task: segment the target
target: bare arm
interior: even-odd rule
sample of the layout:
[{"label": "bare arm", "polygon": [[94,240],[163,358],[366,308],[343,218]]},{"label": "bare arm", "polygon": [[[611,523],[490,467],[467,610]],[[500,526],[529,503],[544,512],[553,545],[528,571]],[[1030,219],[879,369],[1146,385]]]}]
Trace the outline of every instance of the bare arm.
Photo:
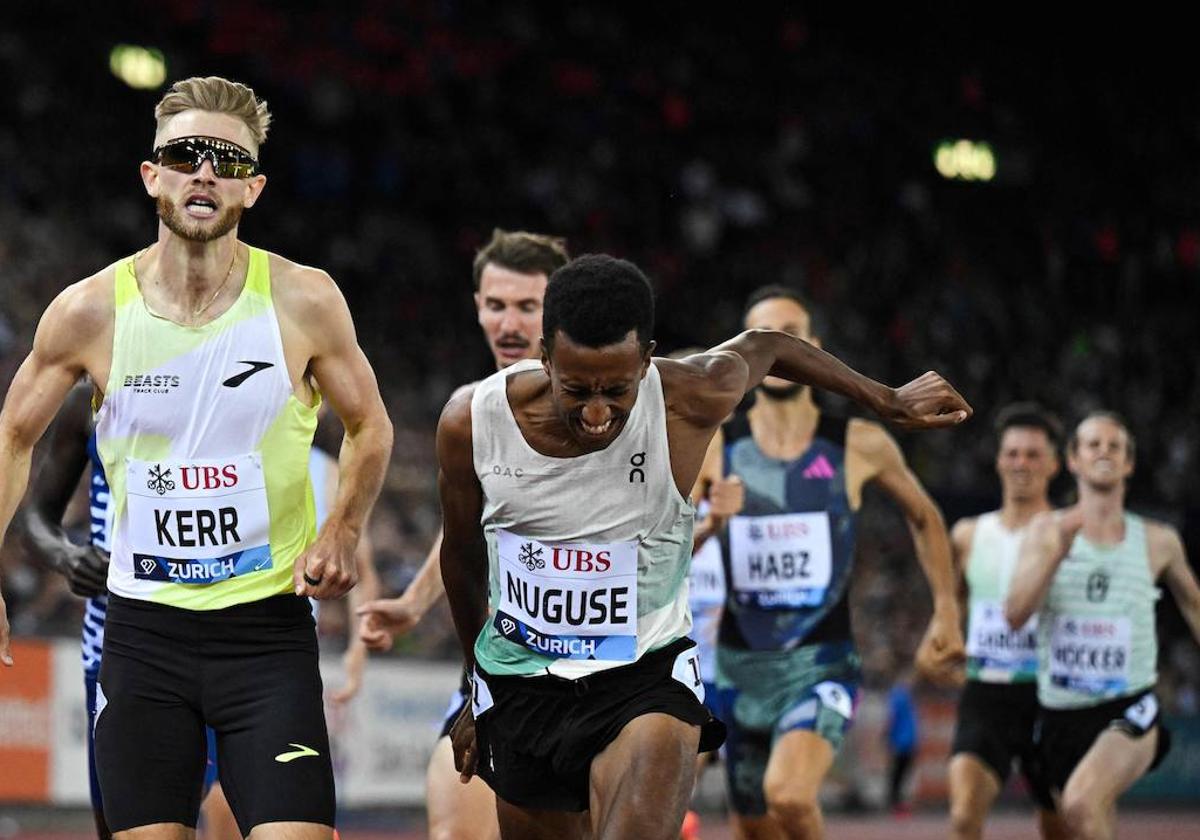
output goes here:
[{"label": "bare arm", "polygon": [[65,511],[78,486],[88,462],[87,446],[91,431],[91,401],[93,390],[90,380],[84,379],[73,388],[35,452],[35,469],[28,500],[15,525],[19,527],[28,553],[45,566],[65,577],[73,593],[82,597],[93,597],[105,592],[108,561],[107,555],[88,544],[78,545],[70,540],[62,523]]},{"label": "bare arm", "polygon": [[1004,607],[1006,620],[1013,629],[1021,628],[1044,602],[1059,566],[1068,552],[1075,535],[1082,526],[1082,513],[1077,506],[1060,512],[1049,512],[1036,515],[1031,522],[1027,533],[1022,541],[1016,566],[1013,573]]},{"label": "bare arm", "polygon": [[965,657],[957,596],[957,581],[953,570],[950,542],[941,512],[908,467],[901,451],[893,439],[879,425],[853,420],[848,443],[870,466],[879,485],[901,508],[913,538],[917,558],[932,593],[935,611],[929,629],[917,653],[917,666],[925,674],[941,681],[952,677],[951,671]]},{"label": "bare arm", "polygon": [[969,597],[969,589],[967,585],[967,565],[974,536],[976,522],[976,518],[967,518],[958,520],[951,529],[950,536],[953,563],[957,581],[957,587],[958,601],[961,613],[965,615],[967,611],[967,601]]},{"label": "bare arm", "polygon": [[444,410],[438,426],[437,453],[439,464],[439,491],[443,514],[443,534],[440,563],[447,599],[468,669],[474,664],[474,644],[486,620],[488,576],[487,552],[480,523],[484,494],[474,469],[473,456],[470,392],[454,396]]},{"label": "bare arm", "polygon": [[733,405],[726,406],[716,421],[722,420],[744,394],[758,385],[769,374],[843,395],[874,412],[889,422],[905,428],[935,428],[957,424],[971,415],[971,408],[955,390],[937,374],[930,372],[898,389],[892,389],[853,370],[836,358],[806,341],[782,332],[763,330],[749,330],[714,349],[710,354],[728,353],[736,355],[745,366],[739,371],[728,370],[725,388],[733,384]]},{"label": "bare arm", "polygon": [[[39,324],[32,350],[15,375],[0,413],[0,538],[2,542],[28,483],[33,447],[45,431],[71,387],[86,370],[88,356],[111,330],[112,308],[97,297],[97,284],[94,278],[68,288],[51,303]],[[9,649],[9,628],[5,606],[0,595],[0,662],[11,665]]]},{"label": "bare arm", "polygon": [[1196,641],[1200,645],[1200,586],[1188,562],[1185,549],[1178,533],[1174,528],[1158,523],[1149,523],[1148,533],[1152,562],[1159,569]]},{"label": "bare arm", "polygon": [[[357,582],[353,554],[382,484],[392,446],[392,430],[372,368],[358,344],[354,326],[344,298],[328,276],[312,269],[298,269],[290,279],[297,286],[285,297],[283,314],[291,325],[288,335],[301,335],[311,349],[308,370],[346,430],[340,451],[338,491],[315,543],[297,559],[293,578],[297,594],[325,599],[341,597]],[[321,582],[312,585],[304,577]]]}]

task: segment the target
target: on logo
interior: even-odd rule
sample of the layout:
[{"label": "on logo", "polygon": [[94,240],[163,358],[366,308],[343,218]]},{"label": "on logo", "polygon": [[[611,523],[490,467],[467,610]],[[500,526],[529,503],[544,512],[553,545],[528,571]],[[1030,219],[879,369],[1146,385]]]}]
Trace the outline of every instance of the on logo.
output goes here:
[{"label": "on logo", "polygon": [[531,543],[527,542],[522,545],[518,557],[518,561],[525,565],[530,571],[545,568],[545,561],[542,556],[544,550],[540,547],[536,547]]},{"label": "on logo", "polygon": [[629,474],[629,483],[637,482],[645,484],[645,473],[641,468],[645,465],[646,457],[646,452],[640,452],[633,455],[630,460],[632,468]]},{"label": "on logo", "polygon": [[1089,602],[1101,602],[1105,600],[1109,589],[1110,579],[1107,573],[1103,571],[1097,571],[1090,574],[1087,583],[1086,597]]}]

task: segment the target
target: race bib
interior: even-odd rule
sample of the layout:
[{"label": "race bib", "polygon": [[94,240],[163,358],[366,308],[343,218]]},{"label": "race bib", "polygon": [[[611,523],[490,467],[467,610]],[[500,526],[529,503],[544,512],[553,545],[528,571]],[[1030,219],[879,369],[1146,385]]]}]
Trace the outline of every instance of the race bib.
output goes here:
[{"label": "race bib", "polygon": [[722,605],[725,599],[725,582],[719,540],[710,537],[692,557],[690,569],[689,588],[689,601],[694,611]]},{"label": "race bib", "polygon": [[729,522],[732,585],[739,603],[763,609],[795,609],[823,604],[832,575],[832,548],[828,513],[822,512],[749,517],[735,516]]},{"label": "race bib", "polygon": [[672,668],[672,677],[691,691],[699,702],[703,702],[705,697],[705,691],[700,664],[698,650],[694,646],[678,654]]},{"label": "race bib", "polygon": [[477,672],[473,670],[471,684],[472,688],[471,705],[473,718],[477,718],[493,706],[494,701],[487,684]]},{"label": "race bib", "polygon": [[1017,674],[1027,676],[1036,675],[1038,663],[1037,648],[1037,615],[1032,616],[1018,631],[1009,627],[1000,601],[981,600],[972,603],[968,630],[967,647],[969,667],[973,675],[986,681],[1008,680]]},{"label": "race bib", "polygon": [[1050,677],[1052,684],[1069,690],[1096,695],[1117,695],[1127,690],[1132,633],[1129,617],[1105,618],[1092,618],[1061,616],[1056,619],[1052,634],[1050,662]]},{"label": "race bib", "polygon": [[235,577],[269,569],[272,563],[269,541],[270,521],[261,459],[254,454],[214,460],[165,461],[128,460],[126,480],[128,536],[136,579],[183,584],[209,584]]},{"label": "race bib", "polygon": [[497,529],[499,602],[493,625],[502,636],[540,654],[556,658],[585,660],[632,661],[637,657],[637,542],[589,544],[580,543],[558,544],[544,543]]}]

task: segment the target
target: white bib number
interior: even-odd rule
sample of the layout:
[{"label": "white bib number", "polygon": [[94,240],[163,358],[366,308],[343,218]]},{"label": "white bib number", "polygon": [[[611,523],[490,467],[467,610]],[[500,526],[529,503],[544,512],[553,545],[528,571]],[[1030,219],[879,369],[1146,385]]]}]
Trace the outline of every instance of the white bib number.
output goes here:
[{"label": "white bib number", "polygon": [[1009,627],[1000,601],[975,600],[971,607],[967,643],[967,651],[972,671],[978,670],[980,680],[1009,679],[1016,675],[1034,676],[1037,671],[1037,615],[1032,616],[1019,630],[1013,630]]},{"label": "white bib number", "polygon": [[689,588],[689,599],[693,612],[711,607],[723,605],[725,598],[725,581],[719,540],[710,536],[692,557],[690,569]]},{"label": "white bib number", "polygon": [[1050,679],[1054,685],[1073,691],[1104,696],[1122,693],[1127,690],[1132,641],[1131,621],[1128,617],[1106,618],[1091,618],[1071,616],[1061,616],[1056,619],[1052,634],[1050,657]]},{"label": "white bib number", "polygon": [[127,460],[126,488],[129,544],[132,551],[133,573],[136,579],[185,584],[207,584],[271,568],[272,561],[269,542],[270,522],[262,464],[258,456],[252,454],[221,459],[178,461],[151,461]]},{"label": "white bib number", "polygon": [[832,546],[828,513],[823,512],[748,517],[736,516],[729,521],[732,585],[739,603],[751,605],[761,609],[794,609],[819,605],[824,602],[832,576]]},{"label": "white bib number", "polygon": [[499,602],[493,625],[501,635],[537,653],[556,658],[587,660],[633,661],[637,653],[637,543],[631,542],[604,544],[553,544],[525,538],[504,530],[497,530]]}]

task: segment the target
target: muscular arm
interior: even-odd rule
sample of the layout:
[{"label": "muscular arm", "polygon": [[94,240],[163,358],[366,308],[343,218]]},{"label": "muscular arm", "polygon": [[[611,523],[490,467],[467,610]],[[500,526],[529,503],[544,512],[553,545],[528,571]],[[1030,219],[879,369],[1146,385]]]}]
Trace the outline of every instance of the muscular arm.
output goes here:
[{"label": "muscular arm", "polygon": [[[358,344],[354,326],[346,302],[332,280],[321,271],[295,268],[287,279],[294,287],[281,299],[281,327],[286,324],[285,338],[310,349],[307,373],[320,389],[346,430],[340,450],[338,490],[317,540],[297,562],[295,581],[297,594],[321,598],[338,598],[354,585],[356,576],[352,555],[382,485],[392,445],[392,430],[373,370]],[[304,575],[322,582],[316,585],[305,582]]]},{"label": "muscular arm", "polygon": [[46,567],[63,575],[67,580],[73,593],[82,597],[92,597],[104,593],[108,558],[89,545],[77,545],[71,542],[62,523],[64,514],[88,462],[87,445],[91,430],[91,401],[93,390],[90,380],[84,379],[72,389],[38,448],[37,467],[26,506],[16,523],[20,528],[25,546],[31,555]]},{"label": "muscular arm", "polygon": [[931,591],[934,604],[934,615],[917,655],[917,666],[927,675],[941,677],[964,657],[957,589],[957,581],[953,568],[950,542],[941,512],[908,467],[898,445],[879,425],[861,421],[852,421],[847,446],[867,463],[879,486],[898,504],[904,514],[914,542],[917,558]]},{"label": "muscular arm", "polygon": [[1069,550],[1070,544],[1081,523],[1075,525],[1074,517],[1064,524],[1061,520],[1065,515],[1057,512],[1037,514],[1030,523],[1029,529],[1021,544],[1017,563],[1012,576],[1004,606],[1005,618],[1013,629],[1021,628],[1044,602],[1059,566]]},{"label": "muscular arm", "polygon": [[969,589],[967,583],[967,565],[974,536],[976,518],[965,518],[957,521],[951,530],[950,536],[953,565],[957,579],[957,588],[958,601],[961,613],[965,616],[967,609],[967,601],[969,597]]},{"label": "muscular arm", "polygon": [[450,609],[468,669],[474,664],[474,644],[486,620],[488,579],[487,552],[480,523],[483,503],[483,492],[474,468],[473,455],[470,393],[454,396],[444,409],[437,431],[438,483],[443,515],[443,535],[440,556],[441,572]]},{"label": "muscular arm", "polygon": [[1177,531],[1173,528],[1159,523],[1148,523],[1148,537],[1152,564],[1170,589],[1183,616],[1192,632],[1194,638],[1200,645],[1200,586],[1188,562],[1185,549]]},{"label": "muscular arm", "polygon": [[[96,277],[71,286],[50,303],[37,329],[32,350],[15,375],[0,413],[0,538],[2,542],[28,483],[33,447],[45,431],[72,385],[86,372],[97,374],[97,348],[112,337],[111,279],[107,285],[108,297],[104,298],[104,279]],[[11,665],[9,651],[9,628],[3,600],[0,595],[0,661]]]},{"label": "muscular arm", "polygon": [[[919,428],[955,425],[970,416],[971,409],[957,392],[936,374],[928,373],[899,389],[892,389],[853,370],[836,358],[806,341],[782,332],[766,330],[748,330],[709,352],[734,354],[742,360],[741,382],[732,395],[736,401],[770,375],[844,395],[890,422],[904,427]],[[734,406],[729,404],[716,420],[720,422]]]}]

